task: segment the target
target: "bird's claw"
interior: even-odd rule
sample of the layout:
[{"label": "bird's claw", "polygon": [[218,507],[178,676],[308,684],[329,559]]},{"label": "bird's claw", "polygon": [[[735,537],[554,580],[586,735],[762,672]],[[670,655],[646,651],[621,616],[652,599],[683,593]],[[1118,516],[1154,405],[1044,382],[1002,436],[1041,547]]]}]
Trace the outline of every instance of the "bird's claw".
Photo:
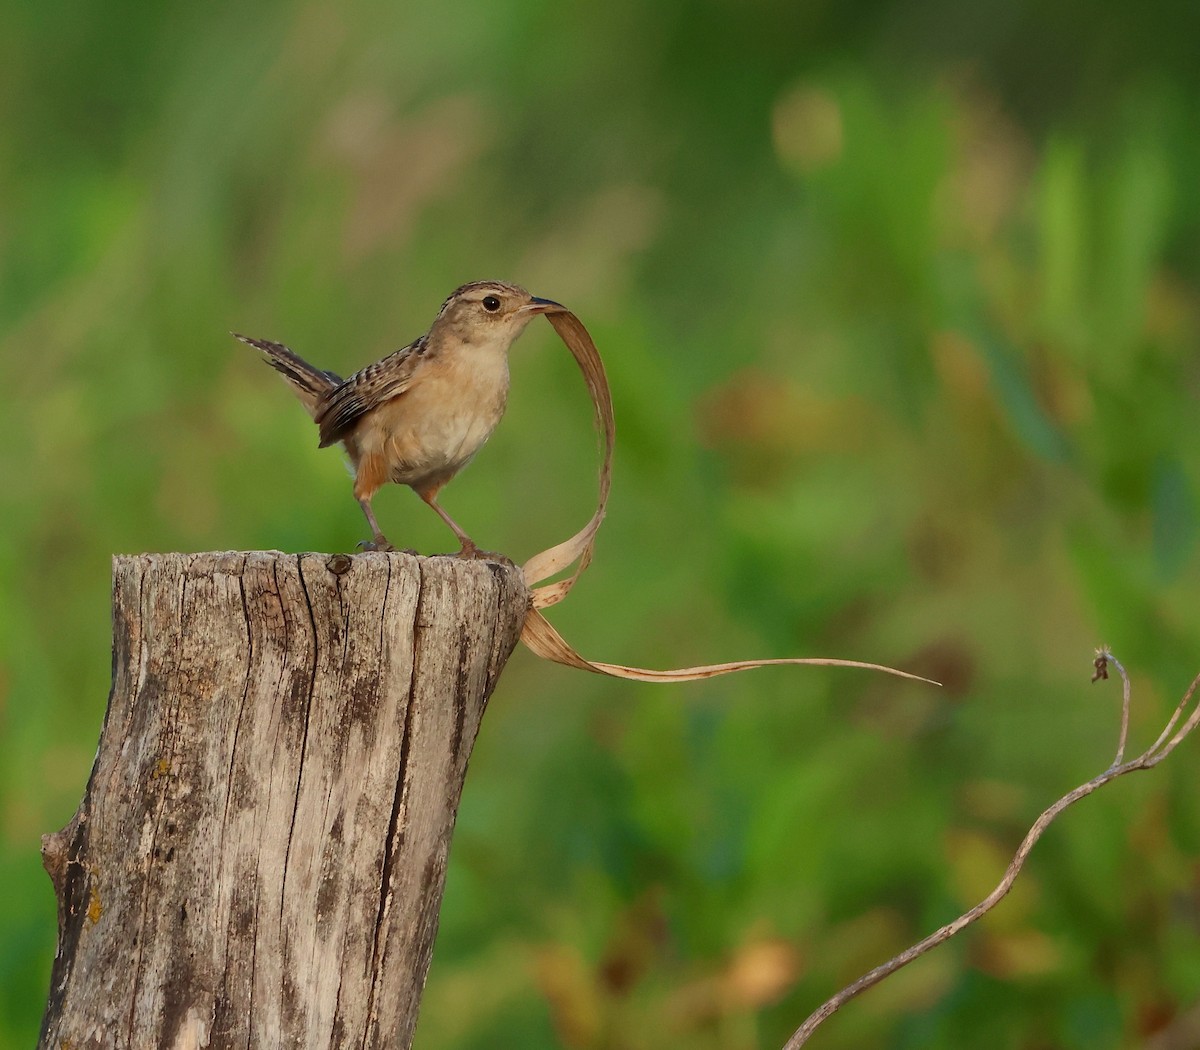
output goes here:
[{"label": "bird's claw", "polygon": [[455,556],[460,559],[469,560],[482,560],[494,562],[515,568],[515,563],[506,555],[496,552],[482,550],[473,543],[467,541]]},{"label": "bird's claw", "polygon": [[368,540],[361,541],[356,545],[364,552],[393,552],[397,549],[382,536],[377,536],[373,540],[367,541]]}]

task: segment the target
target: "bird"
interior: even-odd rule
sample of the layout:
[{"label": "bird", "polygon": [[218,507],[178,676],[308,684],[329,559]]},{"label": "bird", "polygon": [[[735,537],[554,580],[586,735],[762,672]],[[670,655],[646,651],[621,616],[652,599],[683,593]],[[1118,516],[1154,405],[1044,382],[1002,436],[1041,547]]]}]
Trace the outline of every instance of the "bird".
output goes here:
[{"label": "bird", "polygon": [[490,280],[463,284],[445,300],[425,335],[343,380],[336,373],[316,368],[282,343],[231,333],[234,337],[264,353],[266,362],[280,373],[319,428],[319,446],[343,445],[354,474],[354,494],[372,531],[372,539],[359,545],[367,550],[388,551],[395,549],[383,534],[371,506],[374,495],[387,482],[409,486],[451,528],[460,544],[458,558],[488,557],[436,500],[443,487],[471,461],[490,437],[505,412],[509,387],[508,351],[535,316],[569,312],[559,302],[535,296],[516,284]]}]

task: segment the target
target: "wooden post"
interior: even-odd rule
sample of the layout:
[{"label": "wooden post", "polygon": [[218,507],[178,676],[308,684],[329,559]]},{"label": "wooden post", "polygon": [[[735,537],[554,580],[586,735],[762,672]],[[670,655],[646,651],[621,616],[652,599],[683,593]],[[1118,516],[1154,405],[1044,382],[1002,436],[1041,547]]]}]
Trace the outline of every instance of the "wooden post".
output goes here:
[{"label": "wooden post", "polygon": [[119,557],[114,560],[112,689],[94,767],[82,805],[66,828],[43,839],[43,857],[59,900],[59,943],[39,1046],[47,1050],[119,1047],[409,1047],[436,932],[449,844],[466,768],[487,698],[518,639],[529,598],[519,571],[511,566],[397,554],[305,555],[259,552]]}]

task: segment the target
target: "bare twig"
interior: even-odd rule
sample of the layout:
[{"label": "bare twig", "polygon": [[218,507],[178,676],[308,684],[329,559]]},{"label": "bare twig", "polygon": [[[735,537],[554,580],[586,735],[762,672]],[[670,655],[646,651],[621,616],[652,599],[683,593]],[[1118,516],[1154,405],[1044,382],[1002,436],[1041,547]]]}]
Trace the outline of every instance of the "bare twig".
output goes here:
[{"label": "bare twig", "polygon": [[1118,671],[1122,679],[1122,715],[1117,750],[1111,768],[1120,766],[1123,760],[1128,734],[1131,700],[1131,691],[1129,678],[1122,664],[1111,652],[1107,645],[1097,649],[1094,664],[1096,671],[1092,679],[1093,683],[1100,678],[1107,679],[1107,664],[1111,661]]},{"label": "bare twig", "polygon": [[1106,646],[1096,651],[1094,682],[1107,677],[1110,663],[1117,670],[1123,682],[1123,706],[1117,753],[1113,765],[1099,775],[1074,789],[1047,808],[1036,820],[1023,840],[999,883],[987,897],[968,911],[888,961],[875,968],[822,1004],[796,1031],[785,1045],[784,1050],[796,1050],[804,1045],[818,1027],[844,1004],[956,934],[988,912],[1009,892],[1033,847],[1053,820],[1067,808],[1116,778],[1133,771],[1152,768],[1170,754],[1195,728],[1200,719],[1200,706],[1195,707],[1177,731],[1176,727],[1200,684],[1200,674],[1193,680],[1159,737],[1143,754],[1127,762],[1122,762],[1128,733],[1131,688],[1126,670]]}]

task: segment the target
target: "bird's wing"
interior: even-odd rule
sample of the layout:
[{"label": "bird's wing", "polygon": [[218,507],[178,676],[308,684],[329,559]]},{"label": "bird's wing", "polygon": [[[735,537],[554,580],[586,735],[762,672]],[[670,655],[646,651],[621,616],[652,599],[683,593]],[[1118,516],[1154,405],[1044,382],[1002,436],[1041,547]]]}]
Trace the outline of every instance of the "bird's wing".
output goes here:
[{"label": "bird's wing", "polygon": [[411,384],[414,372],[424,359],[428,346],[424,337],[352,375],[323,398],[315,417],[320,429],[320,446],[325,447],[342,440],[363,416],[379,405],[404,393]]}]

